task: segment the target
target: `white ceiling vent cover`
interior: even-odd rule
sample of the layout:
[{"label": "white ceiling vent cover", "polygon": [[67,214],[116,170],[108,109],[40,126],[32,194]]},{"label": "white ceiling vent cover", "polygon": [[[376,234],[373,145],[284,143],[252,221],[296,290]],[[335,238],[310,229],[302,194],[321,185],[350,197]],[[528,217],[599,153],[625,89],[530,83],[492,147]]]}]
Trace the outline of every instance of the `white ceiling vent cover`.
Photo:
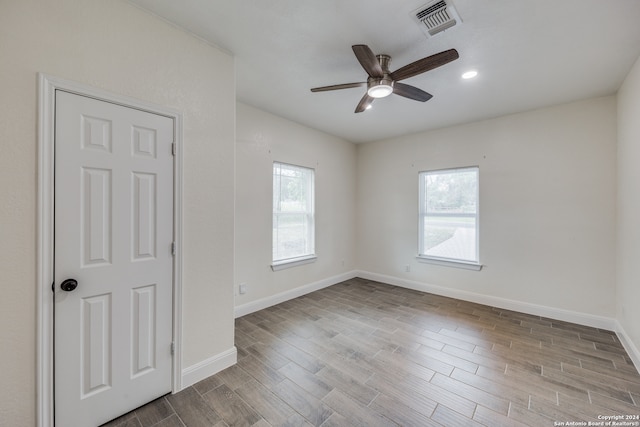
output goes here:
[{"label": "white ceiling vent cover", "polygon": [[435,0],[412,12],[412,15],[418,23],[422,30],[429,37],[431,37],[462,22],[462,21],[451,1],[439,0]]}]

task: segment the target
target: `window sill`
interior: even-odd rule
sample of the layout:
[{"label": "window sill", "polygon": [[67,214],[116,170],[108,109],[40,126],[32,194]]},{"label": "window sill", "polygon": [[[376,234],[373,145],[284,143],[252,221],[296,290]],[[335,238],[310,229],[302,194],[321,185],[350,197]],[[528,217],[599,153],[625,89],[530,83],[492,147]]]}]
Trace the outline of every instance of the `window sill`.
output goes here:
[{"label": "window sill", "polygon": [[271,269],[274,271],[278,271],[298,266],[315,262],[317,258],[316,254],[307,256],[278,261],[276,261],[271,264]]},{"label": "window sill", "polygon": [[416,257],[419,262],[429,264],[444,266],[472,270],[479,271],[483,268],[482,264],[464,261],[458,260],[453,260],[437,258],[422,256],[419,255]]}]

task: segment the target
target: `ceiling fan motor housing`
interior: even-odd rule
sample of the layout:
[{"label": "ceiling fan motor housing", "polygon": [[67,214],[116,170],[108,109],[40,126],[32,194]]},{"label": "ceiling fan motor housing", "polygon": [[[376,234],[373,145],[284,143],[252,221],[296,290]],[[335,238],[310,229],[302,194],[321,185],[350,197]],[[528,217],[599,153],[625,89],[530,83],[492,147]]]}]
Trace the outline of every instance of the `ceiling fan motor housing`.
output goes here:
[{"label": "ceiling fan motor housing", "polygon": [[389,67],[391,59],[392,58],[388,55],[384,54],[380,54],[376,55],[378,62],[379,62],[384,74],[389,74]]},{"label": "ceiling fan motor housing", "polygon": [[381,54],[376,56],[383,72],[383,76],[381,78],[368,76],[367,83],[367,93],[374,98],[381,98],[390,95],[393,91],[394,81],[390,76],[389,65],[392,58],[388,55]]}]

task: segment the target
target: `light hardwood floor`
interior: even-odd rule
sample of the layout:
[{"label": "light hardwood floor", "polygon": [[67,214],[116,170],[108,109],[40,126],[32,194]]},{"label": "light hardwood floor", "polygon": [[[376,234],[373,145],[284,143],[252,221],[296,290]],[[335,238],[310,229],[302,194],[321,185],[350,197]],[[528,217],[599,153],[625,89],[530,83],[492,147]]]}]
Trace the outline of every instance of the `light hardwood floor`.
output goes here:
[{"label": "light hardwood floor", "polygon": [[616,335],[612,332],[456,300],[356,278],[252,314],[236,319],[237,364],[177,394],[163,397],[110,423],[108,427],[185,426],[427,426],[554,426],[554,422],[602,421],[599,416],[640,415],[640,377]]}]

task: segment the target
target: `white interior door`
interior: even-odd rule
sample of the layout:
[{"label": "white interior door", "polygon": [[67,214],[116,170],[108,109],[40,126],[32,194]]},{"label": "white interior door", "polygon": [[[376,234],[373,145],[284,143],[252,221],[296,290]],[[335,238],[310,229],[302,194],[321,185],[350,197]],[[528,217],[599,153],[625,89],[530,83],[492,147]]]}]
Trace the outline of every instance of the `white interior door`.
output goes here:
[{"label": "white interior door", "polygon": [[172,356],[173,216],[173,162],[172,149],[174,126],[171,118],[57,90],[56,95],[55,136],[55,333],[55,418],[57,427],[97,426],[171,391]]}]

